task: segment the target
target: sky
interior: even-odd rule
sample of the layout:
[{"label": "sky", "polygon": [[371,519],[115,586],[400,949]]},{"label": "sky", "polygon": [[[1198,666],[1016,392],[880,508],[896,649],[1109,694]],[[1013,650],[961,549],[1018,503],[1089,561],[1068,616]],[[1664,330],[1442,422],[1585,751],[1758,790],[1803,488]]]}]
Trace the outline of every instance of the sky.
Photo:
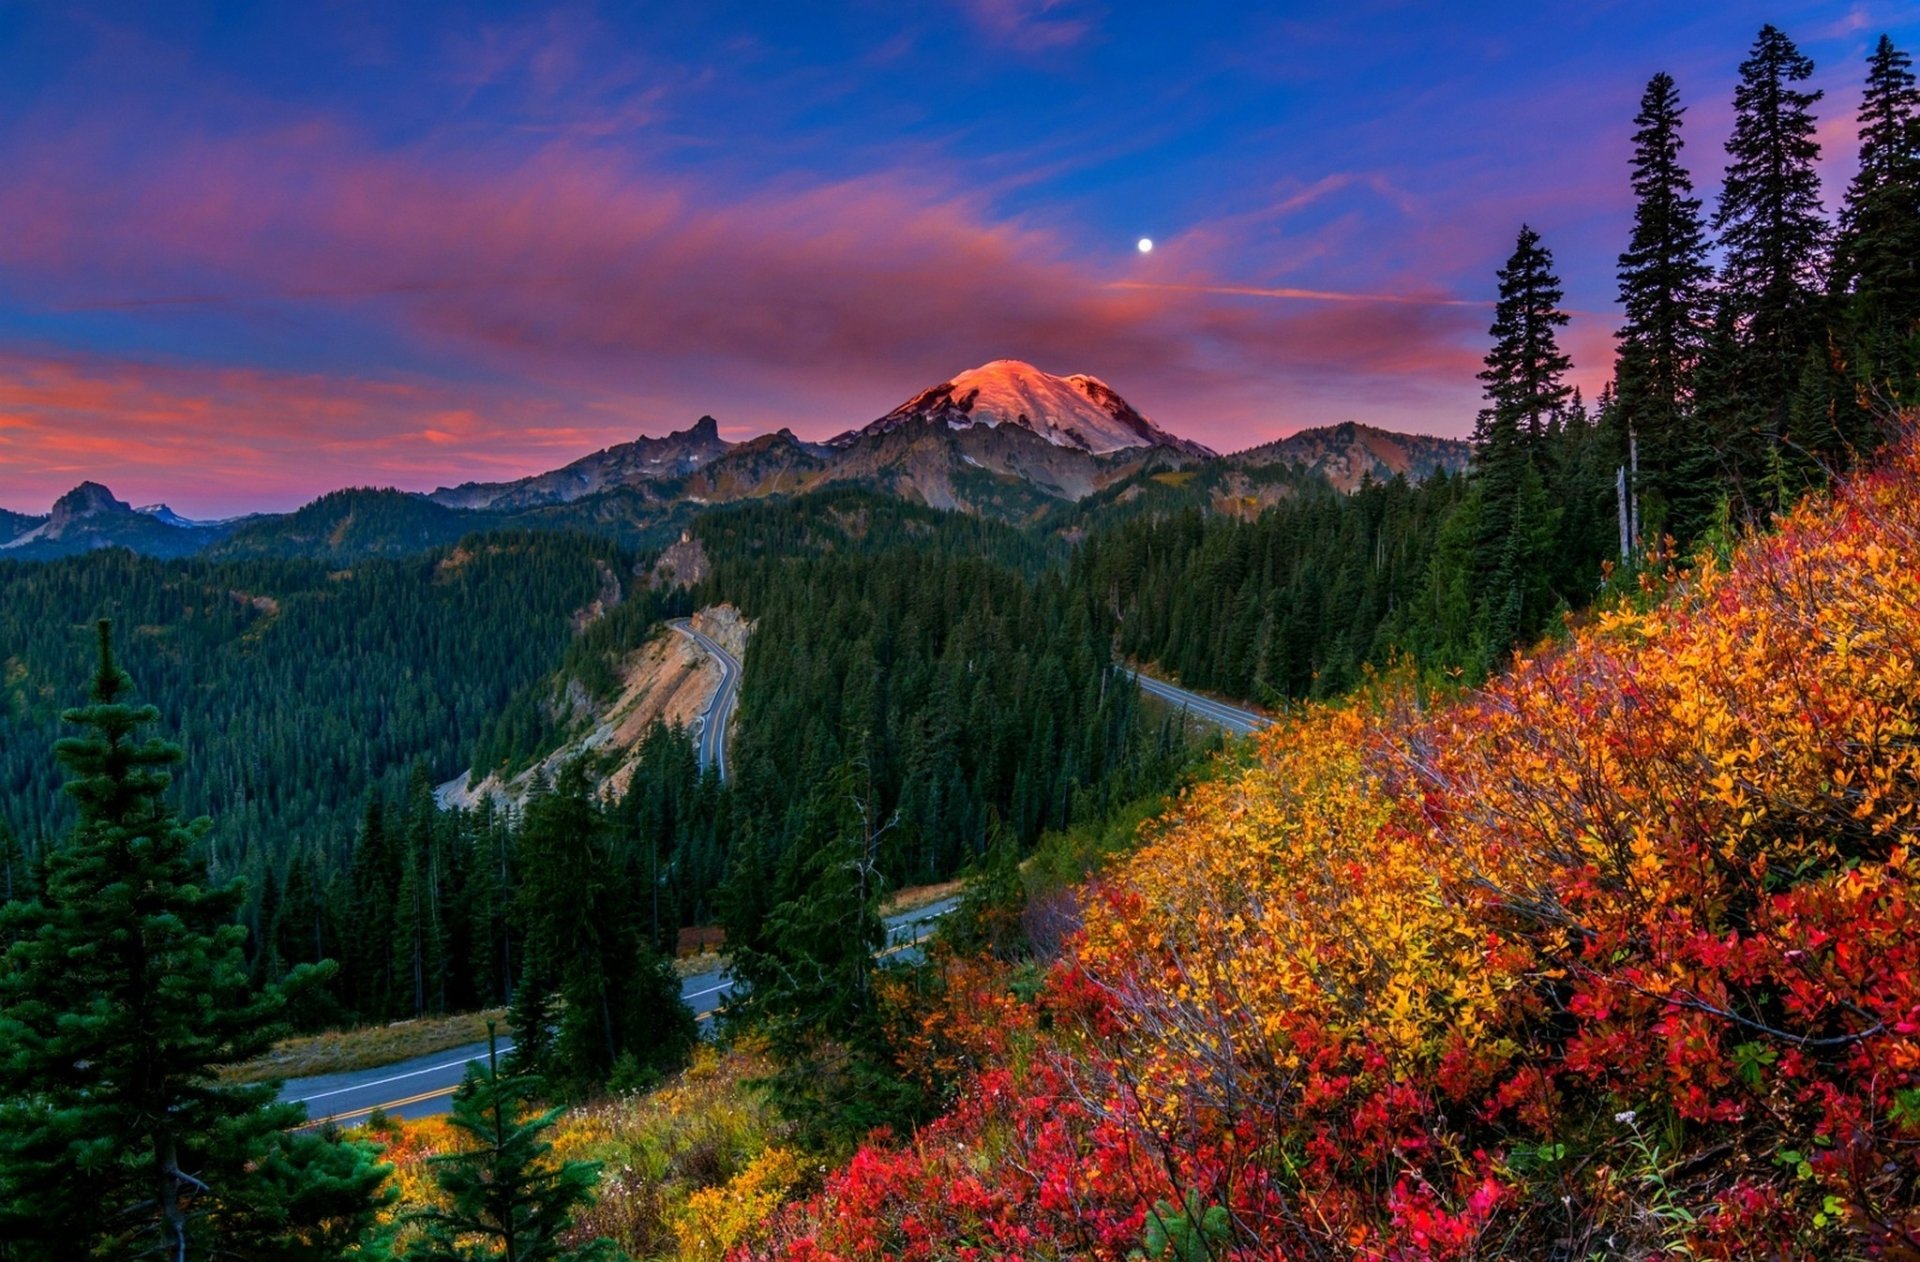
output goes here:
[{"label": "sky", "polygon": [[1640,92],[1654,71],[1673,73],[1688,107],[1686,157],[1710,206],[1718,185],[1737,69],[1762,21],[1778,24],[1815,60],[1829,208],[1850,178],[1863,59],[1881,32],[1920,52],[1920,3],[1557,3],[1131,4],[1116,0],[923,0],[919,3],[375,3],[0,3],[0,506],[37,513],[83,478],[193,516],[287,509],[341,485],[433,486],[523,475],[712,414],[733,440],[782,427],[818,439],[874,419],[922,388],[996,357],[1099,376],[1164,427],[1227,451],[1343,419],[1448,436],[1470,431],[1495,275],[1523,221],[1541,231],[1566,283],[1576,378],[1591,395],[1609,374],[1616,258],[1630,226],[1629,132]]}]

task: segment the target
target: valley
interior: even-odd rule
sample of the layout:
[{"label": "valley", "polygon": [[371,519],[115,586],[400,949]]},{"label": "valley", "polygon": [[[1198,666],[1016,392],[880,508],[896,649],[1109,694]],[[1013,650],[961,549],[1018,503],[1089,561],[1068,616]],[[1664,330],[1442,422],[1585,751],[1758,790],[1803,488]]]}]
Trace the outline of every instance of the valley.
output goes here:
[{"label": "valley", "polygon": [[922,6],[211,6],[0,15],[0,803],[0,1262],[162,1257],[174,1262],[1918,1262],[1920,1197],[1920,96],[1909,13],[1801,5],[1802,43],[1732,5],[1185,9],[1074,0]]}]

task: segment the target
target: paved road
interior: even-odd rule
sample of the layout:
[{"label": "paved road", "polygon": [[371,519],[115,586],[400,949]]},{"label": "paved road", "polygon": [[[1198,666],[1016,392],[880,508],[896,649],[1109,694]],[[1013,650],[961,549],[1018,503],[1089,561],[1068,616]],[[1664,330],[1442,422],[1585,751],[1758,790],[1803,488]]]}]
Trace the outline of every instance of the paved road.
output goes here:
[{"label": "paved road", "polygon": [[[314,1123],[330,1120],[346,1125],[358,1124],[376,1107],[395,1117],[416,1118],[445,1112],[449,1097],[463,1079],[468,1063],[487,1057],[487,1043],[479,1042],[381,1067],[287,1081],[281,1092],[281,1100],[305,1103]],[[950,897],[919,909],[887,918],[887,946],[878,954],[881,960],[909,963],[920,958],[919,944],[931,934],[935,922],[958,904],[958,897]],[[681,996],[704,1026],[725,1009],[733,985],[722,968],[684,978]],[[511,1037],[503,1032],[497,1046],[502,1057],[513,1048]]]},{"label": "paved road", "polygon": [[1272,720],[1259,714],[1212,699],[1128,668],[1123,668],[1137,683],[1144,692],[1187,710],[1195,717],[1222,727],[1238,735],[1247,735],[1270,724]]},{"label": "paved road", "polygon": [[677,632],[689,638],[715,658],[722,670],[721,682],[706,710],[700,717],[697,741],[697,755],[700,768],[716,767],[722,781],[727,780],[726,736],[737,701],[742,668],[740,662],[716,641],[693,628],[689,619],[671,619],[669,625]]}]

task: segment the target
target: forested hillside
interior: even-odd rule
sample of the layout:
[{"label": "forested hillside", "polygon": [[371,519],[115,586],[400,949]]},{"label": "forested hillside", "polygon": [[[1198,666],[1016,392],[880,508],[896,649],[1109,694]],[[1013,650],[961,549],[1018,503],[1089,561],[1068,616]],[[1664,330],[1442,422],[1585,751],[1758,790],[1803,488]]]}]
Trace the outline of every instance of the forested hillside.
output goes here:
[{"label": "forested hillside", "polygon": [[311,561],[156,561],[114,549],[44,564],[0,563],[0,621],[6,738],[0,742],[0,785],[11,827],[30,839],[53,833],[69,818],[51,754],[61,711],[76,700],[96,618],[111,617],[124,631],[123,655],[195,762],[181,805],[189,816],[208,813],[217,821],[208,839],[216,870],[233,873],[316,845],[339,859],[369,791],[398,791],[416,761],[443,779],[463,766],[475,736],[519,689],[556,664],[574,632],[573,621],[630,563],[613,544],[580,536],[495,534],[465,547],[335,569]]},{"label": "forested hillside", "polygon": [[1920,1211],[1906,1154],[1920,1137],[1920,930],[1912,869],[1920,708],[1913,675],[1920,627],[1920,440],[1908,436],[1881,469],[1805,506],[1721,565],[1710,554],[1663,595],[1657,583],[1483,691],[1426,711],[1400,676],[1343,705],[1309,708],[1260,739],[1257,759],[1194,790],[1085,901],[1085,931],[1036,992],[1017,973],[950,958],[933,1009],[903,1033],[906,1064],[972,1067],[953,1112],[906,1142],[867,1147],[749,1257],[1137,1256],[1337,1256],[1467,1258],[1572,1256],[1903,1257],[1920,1241]]}]

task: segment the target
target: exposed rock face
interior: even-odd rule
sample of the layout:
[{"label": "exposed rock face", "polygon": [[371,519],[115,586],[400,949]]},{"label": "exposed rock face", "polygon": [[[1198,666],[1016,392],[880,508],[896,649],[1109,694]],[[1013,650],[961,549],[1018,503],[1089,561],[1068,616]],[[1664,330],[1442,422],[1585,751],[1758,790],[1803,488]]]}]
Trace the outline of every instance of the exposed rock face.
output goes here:
[{"label": "exposed rock face", "polygon": [[134,517],[134,511],[128,502],[118,500],[106,486],[86,480],[54,502],[44,537],[55,539],[64,537],[81,523],[93,518],[116,516]]},{"label": "exposed rock face", "polygon": [[710,572],[710,563],[703,545],[688,532],[683,532],[679,540],[664,549],[648,574],[649,588],[656,589],[669,586],[691,587],[705,580]]},{"label": "exposed rock face", "polygon": [[[693,640],[661,625],[653,636],[626,656],[620,667],[621,691],[611,702],[600,703],[569,681],[556,681],[556,693],[576,718],[577,734],[509,780],[492,774],[475,781],[470,772],[438,786],[434,795],[441,806],[470,809],[489,799],[502,806],[521,805],[538,775],[551,780],[565,764],[586,753],[602,759],[600,791],[616,796],[625,792],[636,769],[638,746],[655,721],[685,728],[706,710],[721,682],[720,664]],[[722,604],[697,611],[692,624],[739,658],[744,655],[752,626],[732,604]]]},{"label": "exposed rock face", "polygon": [[434,491],[429,498],[450,508],[508,511],[543,504],[566,503],[612,487],[681,478],[727,454],[734,446],[720,437],[716,420],[706,415],[689,428],[660,438],[644,438],[601,450],[548,473],[510,482],[470,483]]}]

